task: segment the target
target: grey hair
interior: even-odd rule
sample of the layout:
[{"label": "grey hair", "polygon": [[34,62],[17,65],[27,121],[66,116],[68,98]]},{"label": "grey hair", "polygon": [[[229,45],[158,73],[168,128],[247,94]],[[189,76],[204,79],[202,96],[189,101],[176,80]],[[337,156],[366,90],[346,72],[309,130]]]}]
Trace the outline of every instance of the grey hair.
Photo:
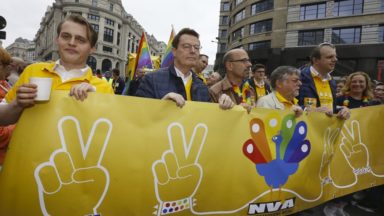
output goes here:
[{"label": "grey hair", "polygon": [[294,67],[290,66],[278,66],[271,74],[270,79],[270,83],[272,88],[275,89],[277,81],[283,81],[287,79],[289,75],[295,75],[300,76],[300,70]]}]

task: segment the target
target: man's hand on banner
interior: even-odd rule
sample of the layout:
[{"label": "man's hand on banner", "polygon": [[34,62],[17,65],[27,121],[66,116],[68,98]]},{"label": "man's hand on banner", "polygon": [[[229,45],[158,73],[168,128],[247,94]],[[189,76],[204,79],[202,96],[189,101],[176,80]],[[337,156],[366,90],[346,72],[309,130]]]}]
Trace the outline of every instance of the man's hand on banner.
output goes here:
[{"label": "man's hand on banner", "polygon": [[324,185],[332,182],[332,179],[330,175],[330,163],[334,154],[335,147],[336,143],[336,138],[338,137],[340,130],[339,128],[332,129],[328,127],[325,132],[323,138],[324,149],[320,168],[320,173],[319,173],[322,184]]},{"label": "man's hand on banner", "polygon": [[362,142],[361,138],[361,134],[359,122],[355,120],[352,120],[348,128],[348,124],[344,125],[342,132],[342,138],[340,148],[343,154],[349,165],[353,170],[354,175],[356,176],[368,173],[371,173],[371,169],[369,165],[369,154],[367,146]]},{"label": "man's hand on banner", "polygon": [[160,204],[160,208],[158,211],[158,215],[163,214],[168,214],[181,211],[190,208],[193,203],[192,198],[195,194],[199,186],[203,176],[203,171],[201,166],[198,162],[208,131],[207,125],[199,124],[195,126],[193,133],[189,141],[186,140],[184,127],[178,123],[173,123],[168,126],[168,134],[170,149],[164,152],[161,159],[154,162],[152,168],[154,179],[156,197]]},{"label": "man's hand on banner", "polygon": [[44,215],[98,215],[97,209],[101,204],[108,190],[109,184],[109,173],[101,164],[110,136],[112,128],[111,122],[106,119],[98,119],[94,124],[85,145],[78,120],[71,116],[67,116],[60,119],[58,126],[59,134],[62,148],[58,149],[51,154],[50,160],[39,165],[35,170],[35,178],[38,188],[39,198],[41,209]]}]

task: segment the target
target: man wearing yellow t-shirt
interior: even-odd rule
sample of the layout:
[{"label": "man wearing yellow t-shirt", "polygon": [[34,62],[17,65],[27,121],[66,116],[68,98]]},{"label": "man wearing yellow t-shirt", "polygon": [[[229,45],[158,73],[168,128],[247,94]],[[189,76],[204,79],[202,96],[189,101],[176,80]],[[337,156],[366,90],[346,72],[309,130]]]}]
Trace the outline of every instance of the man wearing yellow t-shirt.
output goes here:
[{"label": "man wearing yellow t-shirt", "polygon": [[252,66],[252,74],[253,76],[249,80],[250,85],[255,89],[255,99],[256,101],[260,98],[270,93],[271,91],[269,84],[265,82],[265,66],[262,64],[256,64]]},{"label": "man wearing yellow t-shirt", "polygon": [[293,111],[297,117],[301,115],[303,111],[301,107],[297,105],[297,101],[296,97],[298,96],[300,87],[302,84],[300,80],[300,71],[296,68],[289,66],[280,66],[273,71],[270,77],[271,85],[273,89],[272,93],[260,98],[257,102],[256,107],[283,110],[289,109]]},{"label": "man wearing yellow t-shirt", "polygon": [[88,58],[95,50],[95,45],[97,41],[97,34],[93,29],[86,19],[79,15],[70,15],[63,20],[58,26],[57,31],[58,36],[56,39],[60,59],[55,62],[43,63],[36,63],[27,67],[21,75],[19,79],[5,97],[6,102],[15,107],[16,112],[12,112],[10,117],[13,121],[18,119],[23,109],[34,105],[34,99],[36,96],[36,90],[37,86],[33,84],[29,84],[29,78],[34,77],[43,77],[52,78],[52,90],[65,90],[69,91],[69,95],[81,101],[87,98],[88,92],[108,93],[113,94],[113,88],[107,83],[94,76],[91,69],[86,64]]},{"label": "man wearing yellow t-shirt", "polygon": [[337,116],[344,119],[349,118],[350,112],[348,108],[344,107],[337,111],[335,102],[336,96],[336,84],[330,74],[334,69],[337,61],[336,49],[333,44],[323,43],[313,49],[310,57],[311,61],[311,65],[302,69],[301,74],[301,79],[302,85],[298,96],[299,104],[304,107],[309,111],[323,112],[330,116],[334,113],[337,113]]}]

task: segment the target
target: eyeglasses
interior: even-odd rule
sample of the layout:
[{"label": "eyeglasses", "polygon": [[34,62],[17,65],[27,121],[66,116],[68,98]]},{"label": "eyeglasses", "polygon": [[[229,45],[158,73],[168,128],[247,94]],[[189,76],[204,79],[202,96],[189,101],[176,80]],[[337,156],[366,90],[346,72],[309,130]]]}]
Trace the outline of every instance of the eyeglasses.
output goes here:
[{"label": "eyeglasses", "polygon": [[191,50],[193,46],[193,48],[198,51],[202,48],[200,45],[185,44],[182,44],[181,46],[184,50],[185,49]]},{"label": "eyeglasses", "polygon": [[229,61],[232,62],[240,62],[244,63],[244,64],[249,62],[250,64],[251,62],[251,60],[247,58],[243,58],[245,59],[231,60]]}]

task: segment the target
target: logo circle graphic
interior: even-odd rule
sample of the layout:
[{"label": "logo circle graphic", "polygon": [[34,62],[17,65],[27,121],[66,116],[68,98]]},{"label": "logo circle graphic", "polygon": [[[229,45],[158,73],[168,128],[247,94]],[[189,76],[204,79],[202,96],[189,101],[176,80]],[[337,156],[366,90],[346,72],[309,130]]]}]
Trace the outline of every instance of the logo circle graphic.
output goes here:
[{"label": "logo circle graphic", "polygon": [[252,130],[254,133],[258,133],[260,130],[260,126],[257,124],[253,124],[252,126]]}]

